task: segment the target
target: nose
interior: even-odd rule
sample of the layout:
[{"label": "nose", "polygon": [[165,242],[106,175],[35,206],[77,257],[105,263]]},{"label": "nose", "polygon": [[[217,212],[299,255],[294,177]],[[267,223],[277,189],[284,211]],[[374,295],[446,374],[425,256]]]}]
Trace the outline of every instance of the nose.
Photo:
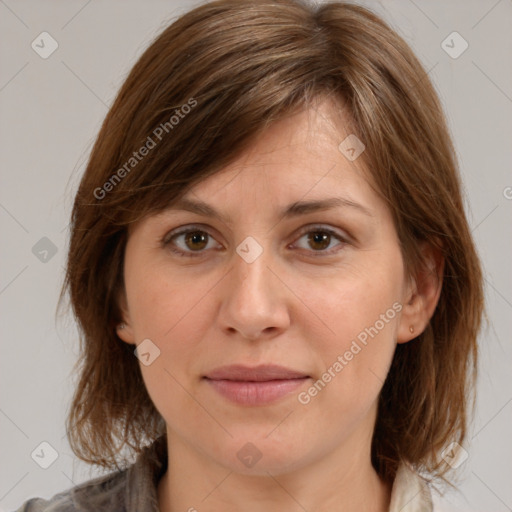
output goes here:
[{"label": "nose", "polygon": [[222,302],[218,318],[222,329],[232,337],[237,331],[241,338],[252,340],[275,337],[284,331],[290,324],[288,302],[292,294],[287,288],[279,274],[278,266],[270,255],[268,250],[264,250],[254,261],[249,262],[237,253],[233,254],[233,263],[227,276],[223,281]]}]

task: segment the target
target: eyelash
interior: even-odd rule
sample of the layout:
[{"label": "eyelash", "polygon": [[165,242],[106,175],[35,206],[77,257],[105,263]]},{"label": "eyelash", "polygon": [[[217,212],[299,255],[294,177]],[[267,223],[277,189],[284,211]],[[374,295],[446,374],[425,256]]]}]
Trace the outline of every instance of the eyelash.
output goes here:
[{"label": "eyelash", "polygon": [[[214,238],[208,231],[201,227],[192,225],[184,229],[166,234],[161,241],[162,247],[167,247],[171,245],[171,241],[181,235],[197,232],[202,233],[206,233],[209,237]],[[332,229],[313,225],[315,226],[310,226],[299,234],[299,239],[310,233],[325,233],[335,238],[340,241],[342,246],[348,243],[348,240]],[[195,252],[183,251],[183,250],[170,247],[170,250],[174,253],[186,258],[200,257],[204,255],[205,250]],[[322,257],[329,256],[342,249],[335,250],[331,249],[327,251],[326,250],[312,251],[314,253],[318,253],[313,256],[315,257]]]}]

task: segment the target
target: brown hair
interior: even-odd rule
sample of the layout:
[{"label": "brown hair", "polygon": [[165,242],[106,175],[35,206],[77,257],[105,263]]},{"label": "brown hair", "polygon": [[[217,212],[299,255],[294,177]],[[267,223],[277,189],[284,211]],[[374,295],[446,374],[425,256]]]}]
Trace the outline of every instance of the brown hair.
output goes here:
[{"label": "brown hair", "polygon": [[218,0],[193,9],[165,29],[138,60],[120,90],[100,130],[74,202],[66,277],[63,292],[68,289],[81,334],[80,377],[68,419],[68,434],[72,448],[80,459],[107,467],[117,466],[122,448],[137,452],[161,433],[163,420],[147,394],[133,347],[119,340],[114,327],[121,319],[118,299],[123,290],[123,257],[130,224],[166,208],[192,186],[232,162],[268,124],[310,104],[310,100],[325,94],[334,96],[349,111],[356,135],[367,146],[362,157],[377,189],[392,212],[407,270],[413,275],[421,267],[420,242],[425,241],[441,250],[445,261],[442,290],[438,306],[426,330],[414,341],[398,345],[379,400],[378,416],[372,444],[372,461],[380,476],[392,479],[400,462],[405,461],[435,476],[444,476],[447,466],[438,462],[439,452],[451,441],[465,441],[468,406],[476,375],[477,341],[483,307],[481,270],[464,211],[456,159],[439,100],[425,70],[405,42],[375,14],[360,6],[339,2],[314,5],[298,0]]}]

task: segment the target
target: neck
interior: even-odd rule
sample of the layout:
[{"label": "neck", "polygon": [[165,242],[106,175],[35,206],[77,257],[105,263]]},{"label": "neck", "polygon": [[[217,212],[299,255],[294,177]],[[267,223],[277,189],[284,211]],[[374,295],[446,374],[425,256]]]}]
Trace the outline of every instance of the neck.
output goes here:
[{"label": "neck", "polygon": [[160,481],[158,488],[160,512],[200,511],[205,512],[224,511],[265,512],[314,510],[319,512],[337,510],[348,512],[367,510],[378,512],[388,512],[391,494],[391,484],[381,480],[371,464],[369,450],[354,449],[350,439],[342,446],[317,460],[292,471],[271,474],[268,470],[262,475],[250,475],[237,473],[219,464],[196,450],[178,436],[168,432],[168,469]]}]

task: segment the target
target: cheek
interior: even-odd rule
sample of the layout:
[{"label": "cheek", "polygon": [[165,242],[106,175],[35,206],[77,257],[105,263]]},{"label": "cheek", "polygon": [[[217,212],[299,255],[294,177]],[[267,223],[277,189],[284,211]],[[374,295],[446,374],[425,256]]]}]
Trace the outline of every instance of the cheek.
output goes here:
[{"label": "cheek", "polygon": [[179,287],[168,285],[169,281],[160,274],[160,278],[151,277],[151,285],[140,285],[137,289],[137,306],[134,310],[134,330],[136,336],[139,340],[150,338],[158,348],[159,355],[150,366],[140,365],[146,388],[154,404],[168,424],[172,424],[174,429],[186,436],[188,424],[200,424],[204,419],[204,411],[192,397],[202,369],[200,365],[205,351],[201,343],[211,325],[211,317],[205,310],[208,304],[207,300],[201,300],[205,295],[204,287],[189,287],[186,293]]},{"label": "cheek", "polygon": [[148,337],[159,341],[164,345],[170,337],[179,343],[180,331],[186,330],[189,335],[201,330],[200,324],[205,318],[201,311],[207,301],[207,297],[214,284],[214,280],[199,276],[195,277],[188,273],[171,270],[168,265],[158,263],[148,264],[134,259],[130,265],[126,265],[125,280],[131,321],[137,338],[142,339]]},{"label": "cheek", "polygon": [[191,407],[190,398],[184,390],[190,383],[190,379],[201,374],[200,364],[205,351],[201,344],[211,326],[212,314],[206,310],[212,307],[207,295],[214,289],[215,280],[203,277],[191,278],[182,273],[170,272],[168,266],[160,265],[144,265],[134,259],[126,267],[126,288],[129,301],[130,317],[136,342],[148,339],[156,345],[158,356],[149,366],[141,365],[142,374],[149,393],[156,406],[163,414],[167,409],[169,414],[184,406]]},{"label": "cheek", "polygon": [[316,352],[321,355],[322,365],[325,369],[321,379],[330,389],[329,393],[324,393],[321,382],[317,387],[322,389],[323,398],[318,402],[336,400],[341,408],[365,407],[376,398],[385,380],[396,346],[396,337],[400,312],[402,308],[400,291],[402,283],[400,277],[390,279],[390,275],[401,276],[398,268],[391,264],[355,272],[341,280],[330,291],[328,296],[318,297],[315,306],[325,324],[329,326],[331,333],[328,337],[320,335],[320,327],[316,334],[312,333],[312,339],[316,340]]}]

